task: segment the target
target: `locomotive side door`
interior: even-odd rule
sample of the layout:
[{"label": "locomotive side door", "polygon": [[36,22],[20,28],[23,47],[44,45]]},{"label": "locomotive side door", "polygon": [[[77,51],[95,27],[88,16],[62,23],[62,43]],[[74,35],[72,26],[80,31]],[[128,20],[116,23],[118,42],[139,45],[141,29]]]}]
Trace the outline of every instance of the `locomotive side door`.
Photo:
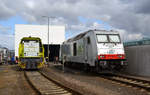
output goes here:
[{"label": "locomotive side door", "polygon": [[88,58],[88,49],[87,42],[87,38],[88,37],[84,38],[84,59],[87,64]]},{"label": "locomotive side door", "polygon": [[91,58],[92,54],[91,49],[91,44],[89,43],[91,43],[89,35],[88,37],[84,38],[85,50],[85,59],[86,63],[92,63],[90,61],[92,57]]}]

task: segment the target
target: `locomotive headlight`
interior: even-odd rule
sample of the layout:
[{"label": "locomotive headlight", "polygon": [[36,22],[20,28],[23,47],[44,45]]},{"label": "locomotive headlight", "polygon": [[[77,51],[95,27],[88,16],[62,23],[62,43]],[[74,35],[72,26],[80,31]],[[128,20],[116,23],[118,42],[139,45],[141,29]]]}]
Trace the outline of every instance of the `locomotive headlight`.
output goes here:
[{"label": "locomotive headlight", "polygon": [[100,58],[104,58],[106,56],[102,55],[101,54]]},{"label": "locomotive headlight", "polygon": [[120,57],[122,57],[122,55],[117,56]]}]

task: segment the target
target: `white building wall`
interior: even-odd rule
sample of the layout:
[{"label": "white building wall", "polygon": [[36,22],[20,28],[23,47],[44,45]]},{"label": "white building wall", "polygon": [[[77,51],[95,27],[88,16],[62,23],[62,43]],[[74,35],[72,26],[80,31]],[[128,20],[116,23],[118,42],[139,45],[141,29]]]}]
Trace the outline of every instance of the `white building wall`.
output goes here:
[{"label": "white building wall", "polygon": [[[19,44],[22,38],[25,37],[29,37],[29,36],[33,37],[37,37],[41,38],[43,44],[48,44],[48,26],[46,25],[30,25],[16,24],[15,27],[15,56],[18,56],[18,52]],[[49,44],[63,44],[61,43],[65,41],[65,26],[49,26]]]}]

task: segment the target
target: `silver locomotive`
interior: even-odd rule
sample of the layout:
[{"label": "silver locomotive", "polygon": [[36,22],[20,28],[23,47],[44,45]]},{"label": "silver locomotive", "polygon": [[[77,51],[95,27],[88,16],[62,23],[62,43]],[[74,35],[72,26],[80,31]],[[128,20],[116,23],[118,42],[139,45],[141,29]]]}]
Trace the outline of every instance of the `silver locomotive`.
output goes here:
[{"label": "silver locomotive", "polygon": [[107,70],[120,70],[125,65],[124,60],[125,62],[125,54],[123,44],[121,41],[119,33],[115,31],[96,30],[89,30],[74,37],[70,39],[69,39],[62,44],[60,50],[60,61],[65,62],[65,64],[70,65],[74,64],[76,65],[80,65],[84,66],[84,70],[88,70],[92,68],[98,71]]}]

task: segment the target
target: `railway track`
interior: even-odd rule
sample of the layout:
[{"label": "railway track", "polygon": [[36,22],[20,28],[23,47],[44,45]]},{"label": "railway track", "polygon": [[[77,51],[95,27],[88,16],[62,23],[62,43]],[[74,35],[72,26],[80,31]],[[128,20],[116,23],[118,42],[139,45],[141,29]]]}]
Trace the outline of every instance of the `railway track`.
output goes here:
[{"label": "railway track", "polygon": [[66,87],[62,85],[53,79],[51,79],[48,77],[43,73],[39,71],[24,71],[24,75],[26,79],[31,86],[36,92],[37,94],[42,95],[81,95],[81,94],[73,90],[68,87]]},{"label": "railway track", "polygon": [[126,75],[121,76],[123,75],[112,74],[110,75],[102,75],[103,78],[106,79],[117,82],[132,86],[133,87],[141,88],[149,92],[150,92],[150,81],[146,80],[139,79],[131,77],[125,76]]},{"label": "railway track", "polygon": [[[105,79],[113,81],[124,84],[128,86],[137,87],[137,88],[141,88],[149,92],[150,92],[150,80],[138,79],[131,76],[122,75],[118,74],[114,73],[116,74],[112,73],[95,73],[94,71],[94,76],[99,76],[104,78]],[[66,67],[66,69],[70,72],[75,74],[78,73],[79,74],[80,73],[81,75],[81,71],[77,71],[76,69],[71,69]],[[88,74],[91,76],[93,76],[93,72],[89,73]],[[87,75],[87,73],[84,73],[82,71],[82,74],[86,74]]]}]

